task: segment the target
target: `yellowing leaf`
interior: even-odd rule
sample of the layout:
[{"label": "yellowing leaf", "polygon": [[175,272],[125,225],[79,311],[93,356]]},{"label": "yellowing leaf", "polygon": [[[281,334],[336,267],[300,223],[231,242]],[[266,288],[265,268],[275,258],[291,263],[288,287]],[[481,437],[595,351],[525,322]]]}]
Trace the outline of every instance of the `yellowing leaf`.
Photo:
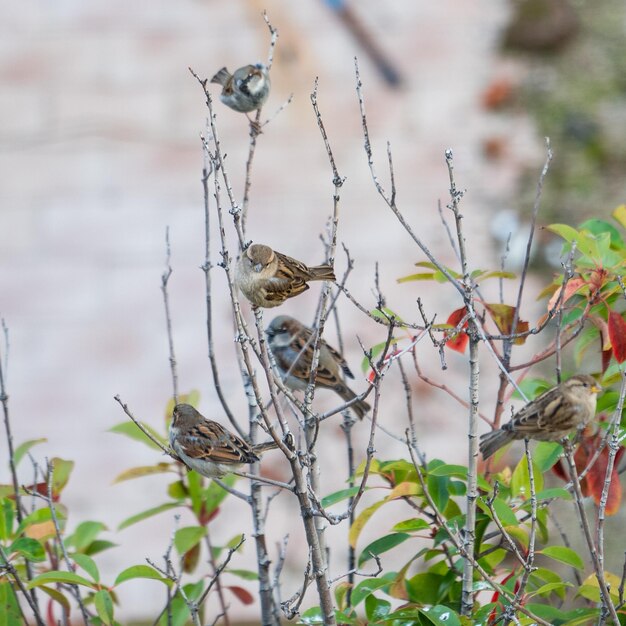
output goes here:
[{"label": "yellowing leaf", "polygon": [[422,491],[420,486],[415,482],[410,482],[406,481],[408,482],[403,482],[394,487],[390,494],[389,494],[385,500],[390,500],[399,498],[409,496],[419,495]]},{"label": "yellowing leaf", "polygon": [[386,499],[377,502],[371,506],[363,510],[358,516],[352,525],[349,532],[349,542],[351,547],[355,548],[361,531],[367,522],[371,517],[386,501]]},{"label": "yellowing leaf", "polygon": [[24,535],[28,537],[42,541],[51,537],[55,536],[56,532],[53,521],[49,520],[39,523],[37,523],[27,526],[24,531]]},{"label": "yellowing leaf", "polygon": [[[529,328],[529,323],[518,318],[516,322],[516,327],[513,329],[513,324],[516,308],[510,305],[495,303],[485,303],[484,305],[491,316],[499,331],[504,335],[516,334],[528,332]],[[518,337],[513,341],[517,345],[523,345],[526,339],[525,337]]]},{"label": "yellowing leaf", "polygon": [[619,222],[622,227],[626,228],[626,204],[622,204],[616,207],[612,213],[612,217],[618,222]]},{"label": "yellowing leaf", "polygon": [[130,468],[122,472],[114,479],[113,484],[149,475],[169,472],[174,466],[170,463],[162,462],[152,466],[141,466]]}]

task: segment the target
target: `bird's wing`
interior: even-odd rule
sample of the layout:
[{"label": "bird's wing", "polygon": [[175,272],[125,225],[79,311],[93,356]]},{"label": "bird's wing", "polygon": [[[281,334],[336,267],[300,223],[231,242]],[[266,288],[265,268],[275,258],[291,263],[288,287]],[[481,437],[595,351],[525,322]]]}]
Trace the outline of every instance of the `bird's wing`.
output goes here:
[{"label": "bird's wing", "polygon": [[515,432],[522,434],[527,433],[531,435],[539,431],[548,430],[557,432],[571,428],[573,413],[580,409],[576,406],[566,402],[560,388],[556,387],[547,391],[528,404],[515,414],[511,422],[514,426]]},{"label": "bird's wing", "polygon": [[346,376],[354,380],[354,375],[349,368],[344,358],[336,349],[324,342],[326,348],[329,352],[333,358],[341,368]]},{"label": "bird's wing", "polygon": [[279,262],[276,276],[279,277],[281,273],[286,278],[293,278],[310,279],[310,272],[308,266],[296,259],[275,251],[277,257]]},{"label": "bird's wing", "polygon": [[218,463],[233,464],[249,463],[257,461],[258,457],[254,454],[247,443],[235,435],[229,432],[216,422],[205,420],[191,428],[185,433],[178,437],[178,442],[185,454],[191,458],[206,460]]},{"label": "bird's wing", "polygon": [[310,288],[303,279],[293,276],[289,277],[277,276],[265,281],[262,287],[265,300],[272,302],[282,303],[285,299],[299,294]]},{"label": "bird's wing", "polygon": [[[275,355],[278,366],[285,372],[289,371],[290,375],[306,383],[309,379],[313,355],[313,342],[311,329],[304,327],[293,337],[287,351],[277,350]],[[343,360],[337,351],[331,348],[322,340],[320,348],[321,352],[316,375],[316,385],[333,388],[341,382],[338,376],[337,367],[333,367],[334,363],[340,360],[339,366]],[[293,361],[298,359],[292,367]]]}]

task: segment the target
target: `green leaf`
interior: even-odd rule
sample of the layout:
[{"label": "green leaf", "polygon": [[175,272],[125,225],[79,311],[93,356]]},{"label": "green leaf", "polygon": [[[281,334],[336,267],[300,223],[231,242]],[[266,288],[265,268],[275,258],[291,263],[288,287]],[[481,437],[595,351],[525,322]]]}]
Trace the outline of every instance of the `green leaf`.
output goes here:
[{"label": "green leaf", "polygon": [[[371,354],[371,359],[375,362],[376,360],[382,353],[387,344],[386,341],[374,345],[368,350]],[[369,357],[365,355],[361,363],[361,369],[363,372],[367,372],[370,366],[370,362]]]},{"label": "green leaf", "polygon": [[428,572],[416,574],[416,575],[406,581],[408,594],[411,601],[420,604],[428,604],[435,605],[439,601],[440,595],[440,588],[444,580],[444,576]]},{"label": "green leaf", "polygon": [[171,463],[165,462],[161,462],[155,465],[132,467],[118,474],[113,481],[114,484],[133,479],[140,478],[145,476],[172,472],[174,465]]},{"label": "green leaf", "polygon": [[493,503],[493,507],[497,515],[503,526],[507,527],[512,526],[518,526],[519,522],[513,511],[511,509],[507,502],[506,502],[500,498],[496,498]]},{"label": "green leaf", "polygon": [[371,310],[371,316],[377,318],[387,321],[389,318],[394,320],[396,324],[401,324],[404,322],[400,316],[390,309],[385,307],[379,308]]},{"label": "green leaf", "polygon": [[321,499],[321,503],[324,508],[329,507],[339,502],[347,499],[356,495],[361,487],[356,486],[350,488],[344,489],[330,494]]},{"label": "green leaf", "polygon": [[[545,604],[529,603],[525,606],[536,615],[544,619],[552,624],[564,624],[563,620],[565,612],[555,607]],[[567,626],[570,626],[571,622],[566,621]],[[587,626],[593,622],[586,622]]]},{"label": "green leaf", "polygon": [[40,443],[46,442],[48,440],[45,438],[41,438],[37,439],[31,440],[25,442],[21,444],[15,449],[13,459],[15,466],[17,466],[25,455],[31,448]]},{"label": "green leaf", "polygon": [[450,497],[449,483],[450,481],[448,477],[444,476],[438,476],[434,475],[430,469],[427,476],[427,483],[428,491],[439,511],[445,510]]},{"label": "green leaf", "polygon": [[119,546],[115,543],[107,540],[94,540],[84,551],[85,554],[92,556],[108,549]]},{"label": "green leaf", "polygon": [[239,577],[245,580],[249,580],[254,581],[258,580],[258,573],[253,571],[240,569],[226,569],[225,571],[229,573]]},{"label": "green leaf", "polygon": [[[134,422],[130,421],[125,421],[111,428],[110,432],[121,434],[143,443],[149,447],[156,450],[160,450],[160,448],[144,434]],[[145,430],[151,434],[157,441],[160,441],[163,445],[167,445],[165,438],[158,433],[152,428],[143,422],[139,422]]]},{"label": "green leaf", "polygon": [[424,520],[420,518],[411,518],[398,523],[392,528],[392,531],[399,532],[413,532],[430,529],[429,524]]},{"label": "green leaf", "polygon": [[110,593],[106,589],[102,589],[96,593],[94,597],[94,602],[97,614],[106,626],[112,626],[114,618],[113,603]]},{"label": "green leaf", "polygon": [[391,604],[389,601],[379,598],[372,594],[365,599],[365,610],[368,621],[375,623],[386,618],[386,617],[391,611]]},{"label": "green leaf", "polygon": [[[171,603],[172,611],[172,619],[170,620],[166,610],[162,616],[158,624],[161,626],[184,626],[189,623],[189,610],[179,592],[174,597]],[[197,583],[187,584],[182,587],[188,599],[194,600],[198,598],[205,584],[201,581]]]},{"label": "green leaf", "polygon": [[27,585],[27,589],[30,589],[51,583],[62,583],[82,585],[92,589],[97,589],[97,584],[84,578],[72,572],[58,571],[49,571],[41,574],[32,579]]},{"label": "green leaf", "polygon": [[401,283],[417,281],[422,281],[433,280],[436,278],[436,274],[433,272],[426,273],[417,273],[405,276],[397,279],[397,283]]},{"label": "green leaf", "polygon": [[[429,469],[429,475],[436,476],[443,476],[460,478],[467,482],[467,467],[463,465],[443,464]],[[492,486],[485,480],[483,476],[479,474],[478,479],[478,487],[486,491],[490,491]]]},{"label": "green leaf", "polygon": [[76,550],[81,552],[90,546],[100,532],[108,529],[103,523],[95,521],[86,521],[79,524],[75,530],[70,536],[65,539],[66,546],[73,546]]},{"label": "green leaf", "polygon": [[182,480],[178,480],[169,484],[167,490],[167,495],[171,498],[175,500],[184,500],[188,495],[188,490],[186,485]]},{"label": "green leaf", "polygon": [[12,536],[12,532],[14,520],[14,503],[10,498],[5,498],[0,501],[0,541],[5,541]]},{"label": "green leaf", "polygon": [[132,516],[123,521],[118,527],[118,530],[122,530],[140,521],[144,520],[160,513],[180,506],[180,503],[176,502],[168,502],[152,508]]},{"label": "green leaf", "polygon": [[122,583],[136,578],[157,580],[169,586],[173,583],[169,579],[165,578],[158,572],[150,566],[141,564],[139,565],[131,566],[122,571],[117,577],[113,586],[115,587]]},{"label": "green leaf", "polygon": [[516,274],[512,272],[502,271],[490,271],[480,276],[476,281],[478,283],[490,278],[516,279]]},{"label": "green leaf", "polygon": [[572,549],[564,546],[549,546],[537,552],[553,559],[571,566],[577,569],[584,570],[584,564],[580,556]]},{"label": "green leaf", "polygon": [[94,560],[90,557],[85,554],[78,553],[73,555],[72,554],[72,559],[86,572],[90,575],[95,582],[100,582],[100,576],[98,568]]},{"label": "green leaf", "polygon": [[[525,454],[518,463],[513,473],[511,481],[511,492],[514,497],[521,497],[528,500],[531,496],[530,480],[528,464]],[[535,494],[543,489],[543,474],[537,466],[535,462],[532,462]]]},{"label": "green leaf", "polygon": [[187,474],[187,480],[189,495],[192,505],[192,509],[195,515],[199,517],[205,499],[204,488],[204,480],[202,476],[196,472],[192,471]]},{"label": "green leaf", "polygon": [[52,492],[56,497],[61,493],[68,482],[69,478],[74,466],[74,461],[65,460],[57,457],[53,457],[50,462],[53,466],[52,479]]},{"label": "green leaf", "polygon": [[324,625],[324,620],[323,615],[320,607],[313,607],[303,612],[300,616],[300,623],[307,625]]},{"label": "green leaf", "polygon": [[[69,614],[71,610],[71,606],[69,601],[67,597],[61,592],[55,588],[41,585],[43,586],[38,587],[38,588],[63,607],[64,610]],[[1,617],[0,619],[0,624],[2,624]]]},{"label": "green leaf", "polygon": [[348,581],[343,581],[334,586],[335,604],[339,610],[344,610],[347,606],[347,597],[348,591],[350,591],[353,585],[347,582]]},{"label": "green leaf", "polygon": [[0,626],[24,626],[24,621],[15,593],[12,588],[11,583],[7,582],[0,582],[0,606],[2,609],[0,612]]},{"label": "green leaf", "polygon": [[362,602],[365,598],[378,589],[390,584],[389,580],[382,578],[368,578],[357,584],[352,593],[351,600],[352,606],[355,607]]},{"label": "green leaf", "polygon": [[397,624],[404,626],[404,625],[417,626],[423,626],[423,622],[420,618],[420,613],[418,608],[411,606],[407,607],[401,608],[389,614],[386,619],[385,623],[396,625]]},{"label": "green leaf", "polygon": [[550,469],[557,461],[563,452],[563,448],[559,443],[553,442],[539,442],[535,448],[532,455],[533,461],[537,466],[540,472],[544,473]]},{"label": "green leaf", "polygon": [[545,489],[540,492],[536,494],[538,501],[550,499],[555,498],[566,500],[572,500],[572,494],[565,489],[561,488],[548,488],[550,489]]},{"label": "green leaf", "polygon": [[610,243],[612,247],[622,249],[624,248],[624,242],[618,230],[610,223],[600,219],[594,218],[585,221],[579,225],[579,230],[587,230],[596,236],[603,234],[608,233],[610,237]]},{"label": "green leaf", "polygon": [[570,226],[563,224],[552,224],[545,228],[560,236],[570,244],[575,242],[578,250],[582,255],[592,260],[599,260],[600,256],[596,238],[587,231],[580,232]]},{"label": "green leaf", "polygon": [[[211,481],[205,490],[203,495],[204,503],[205,515],[209,515],[214,512],[229,494],[226,490],[221,487],[217,482]],[[234,485],[237,480],[236,476],[230,473],[221,479],[223,483],[230,487]]]},{"label": "green leaf", "polygon": [[362,552],[358,561],[359,566],[363,565],[366,562],[374,557],[374,555],[379,555],[399,545],[411,537],[411,535],[404,533],[392,533],[376,540],[369,544]]},{"label": "green leaf", "polygon": [[568,587],[573,587],[572,583],[566,582],[554,582],[552,583],[547,583],[543,585],[537,589],[533,591],[528,593],[528,597],[531,597],[535,595],[545,595],[550,593],[553,591],[561,591]]},{"label": "green leaf", "polygon": [[35,539],[27,537],[21,537],[12,543],[8,550],[9,553],[13,553],[17,552],[29,561],[36,562],[43,562],[46,558],[44,549],[40,542]]},{"label": "green leaf", "polygon": [[424,616],[433,624],[437,626],[462,626],[457,613],[448,607],[441,605],[435,605],[437,606],[428,607],[419,609],[419,613]]},{"label": "green leaf", "polygon": [[185,527],[175,531],[174,542],[175,547],[181,556],[198,544],[206,534],[206,528],[202,526],[191,526],[189,527]]}]

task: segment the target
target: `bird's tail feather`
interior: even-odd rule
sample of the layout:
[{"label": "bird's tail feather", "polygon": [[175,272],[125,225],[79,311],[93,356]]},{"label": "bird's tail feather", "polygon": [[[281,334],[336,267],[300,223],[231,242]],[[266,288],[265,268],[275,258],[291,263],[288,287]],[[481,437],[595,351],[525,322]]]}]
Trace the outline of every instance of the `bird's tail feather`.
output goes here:
[{"label": "bird's tail feather", "polygon": [[[348,407],[353,410],[361,420],[371,408],[369,404],[363,400],[359,400]],[[338,393],[347,403],[357,397],[357,396],[351,389],[344,385],[340,385],[335,388]]]},{"label": "bird's tail feather", "polygon": [[309,267],[310,276],[311,276],[310,280],[326,280],[335,281],[336,279],[333,267],[328,265],[319,265],[321,266]]},{"label": "bird's tail feather", "polygon": [[231,76],[226,67],[222,67],[213,77],[210,82],[219,84],[225,86]]},{"label": "bird's tail feather", "polygon": [[479,443],[480,452],[485,460],[494,454],[498,449],[511,442],[514,438],[514,433],[500,429],[498,429],[482,435]]}]

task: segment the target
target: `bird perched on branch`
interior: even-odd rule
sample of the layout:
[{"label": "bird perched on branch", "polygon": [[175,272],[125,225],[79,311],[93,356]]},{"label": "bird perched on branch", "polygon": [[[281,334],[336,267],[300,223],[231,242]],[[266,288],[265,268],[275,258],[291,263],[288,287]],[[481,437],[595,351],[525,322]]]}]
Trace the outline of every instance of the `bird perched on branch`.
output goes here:
[{"label": "bird perched on branch", "polygon": [[[290,389],[304,390],[309,382],[314,349],[313,331],[291,316],[281,315],[273,319],[266,331],[269,345],[278,369],[286,384]],[[315,382],[316,387],[331,389],[347,402],[358,397],[341,379],[340,370],[350,378],[354,377],[342,355],[324,341],[320,340],[319,359]],[[370,405],[363,400],[359,400],[350,406],[361,420],[370,409]]]},{"label": "bird perched on branch", "polygon": [[208,478],[220,478],[227,474],[236,470],[242,465],[256,462],[260,460],[258,456],[263,451],[278,447],[274,441],[252,446],[214,421],[206,419],[195,408],[188,404],[177,404],[174,408],[169,433],[170,445],[181,461],[189,468]]},{"label": "bird perched on branch", "polygon": [[481,436],[479,447],[484,459],[488,458],[503,446],[513,441],[527,438],[542,441],[558,441],[577,428],[583,428],[595,415],[597,395],[603,388],[589,375],[576,375],[564,382],[544,392],[512,416],[511,420],[500,428]]},{"label": "bird perched on branch", "polygon": [[247,113],[260,108],[265,102],[269,94],[271,83],[267,67],[260,62],[253,65],[247,65],[238,69],[231,75],[225,67],[221,68],[213,77],[210,82],[220,84],[223,88],[220,97],[221,101],[235,111]]},{"label": "bird perched on branch", "polygon": [[261,307],[270,308],[278,306],[287,299],[298,295],[309,288],[307,282],[319,280],[335,280],[334,269],[329,265],[322,265],[308,268],[304,263],[273,250],[268,246],[260,244],[251,244],[242,254],[236,265],[235,278],[235,283],[248,300],[253,304]]}]

